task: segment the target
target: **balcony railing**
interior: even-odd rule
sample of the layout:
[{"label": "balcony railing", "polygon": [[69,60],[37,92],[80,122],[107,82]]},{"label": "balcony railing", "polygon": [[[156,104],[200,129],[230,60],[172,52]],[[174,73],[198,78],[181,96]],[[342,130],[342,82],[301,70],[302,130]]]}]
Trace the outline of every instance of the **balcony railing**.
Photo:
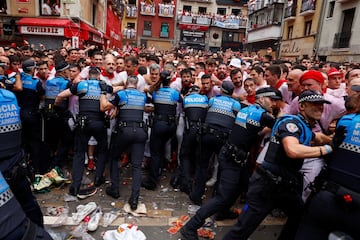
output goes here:
[{"label": "balcony railing", "polygon": [[213,0],[184,0],[182,1],[194,2],[205,3],[209,3],[209,4],[213,2]]},{"label": "balcony railing", "polygon": [[135,29],[125,28],[123,31],[123,37],[126,39],[135,39],[136,37],[136,31]]},{"label": "balcony railing", "polygon": [[138,9],[137,6],[131,5],[127,5],[126,8],[126,17],[131,18],[136,18],[137,16]]},{"label": "balcony railing", "polygon": [[169,32],[160,32],[160,37],[163,38],[168,38],[169,36]]},{"label": "balcony railing", "polygon": [[284,18],[291,18],[296,17],[296,11],[297,7],[295,3],[295,6],[293,3],[292,5],[287,7],[285,10],[285,14]]},{"label": "balcony railing", "polygon": [[205,16],[199,15],[201,16],[184,15],[179,17],[179,21],[180,23],[191,24],[208,25],[212,24],[211,23],[211,17]]},{"label": "balcony railing", "polygon": [[155,16],[156,12],[156,9],[155,4],[148,4],[144,2],[141,2],[140,5],[140,14],[143,15],[148,15]]},{"label": "balcony railing", "polygon": [[230,16],[218,15],[214,17],[211,25],[214,26],[221,28],[232,29],[246,28],[248,22],[246,18],[244,18],[237,16]]},{"label": "balcony railing", "polygon": [[350,41],[352,32],[338,32],[340,33],[335,33],[334,37],[333,48],[348,48],[349,46]]},{"label": "balcony railing", "polygon": [[159,10],[158,15],[164,17],[174,17],[175,9],[175,5],[171,4],[159,4]]},{"label": "balcony railing", "polygon": [[302,0],[302,4],[300,13],[303,15],[307,12],[312,13],[315,11],[316,1],[317,0]]},{"label": "balcony railing", "polygon": [[152,31],[150,30],[143,30],[143,36],[147,37],[151,37],[152,35]]}]

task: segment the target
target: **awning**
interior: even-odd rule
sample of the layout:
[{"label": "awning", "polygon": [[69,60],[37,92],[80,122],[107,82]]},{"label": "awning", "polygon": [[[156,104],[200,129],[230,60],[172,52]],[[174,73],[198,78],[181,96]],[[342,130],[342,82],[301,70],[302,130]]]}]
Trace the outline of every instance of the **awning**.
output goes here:
[{"label": "awning", "polygon": [[81,35],[83,40],[92,41],[97,43],[104,44],[104,38],[105,38],[103,33],[99,31],[95,28],[91,26],[86,23],[81,21],[80,24],[81,31]]},{"label": "awning", "polygon": [[37,35],[56,36],[63,36],[69,38],[73,36],[78,36],[80,31],[80,27],[71,20],[70,19],[52,18],[21,18],[17,23],[19,30],[21,34]]}]

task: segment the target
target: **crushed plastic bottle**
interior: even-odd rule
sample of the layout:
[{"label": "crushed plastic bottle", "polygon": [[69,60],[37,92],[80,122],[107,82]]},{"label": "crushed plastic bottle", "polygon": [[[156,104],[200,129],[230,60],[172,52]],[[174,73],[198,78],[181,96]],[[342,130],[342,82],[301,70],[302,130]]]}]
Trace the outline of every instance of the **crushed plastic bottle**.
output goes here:
[{"label": "crushed plastic bottle", "polygon": [[107,227],[117,218],[118,214],[116,212],[112,211],[111,212],[105,213],[103,217],[103,225],[101,226],[106,227]]}]

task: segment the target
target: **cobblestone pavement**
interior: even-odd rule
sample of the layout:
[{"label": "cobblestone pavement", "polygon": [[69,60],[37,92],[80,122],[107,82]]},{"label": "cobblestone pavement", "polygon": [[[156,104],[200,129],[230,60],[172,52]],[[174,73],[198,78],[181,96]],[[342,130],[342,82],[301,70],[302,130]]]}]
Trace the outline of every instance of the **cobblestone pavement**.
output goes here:
[{"label": "cobblestone pavement", "polygon": [[[58,217],[47,214],[48,208],[67,206],[69,207],[69,214],[76,212],[76,206],[90,202],[94,202],[101,207],[104,213],[111,211],[117,211],[120,215],[111,225],[106,228],[101,227],[103,221],[100,221],[100,225],[98,230],[90,234],[96,239],[102,239],[101,234],[103,231],[116,229],[121,223],[135,223],[144,233],[149,240],[181,239],[179,233],[172,235],[166,231],[172,224],[176,220],[182,215],[189,215],[188,210],[191,203],[186,194],[176,191],[169,186],[170,173],[164,174],[156,191],[149,191],[143,188],[141,190],[139,202],[144,203],[148,212],[148,216],[144,217],[135,217],[127,213],[122,209],[130,196],[131,188],[131,167],[122,168],[122,182],[120,192],[120,198],[115,200],[105,194],[105,189],[109,183],[103,184],[95,195],[84,200],[78,200],[65,203],[64,198],[68,191],[69,183],[58,187],[52,187],[49,193],[35,194],[45,216],[44,219],[46,228],[50,229],[57,233],[61,232],[67,234],[76,227],[72,221],[68,220],[63,227],[53,228],[55,222]],[[275,239],[284,222],[284,218],[267,217],[250,239]],[[221,239],[234,223],[236,220],[216,221],[208,220],[213,223],[212,229],[216,234],[216,239]],[[83,176],[91,180],[93,179],[93,173],[88,172]],[[207,189],[207,195],[211,195],[212,188]],[[239,203],[235,207],[240,208],[243,206]]]}]

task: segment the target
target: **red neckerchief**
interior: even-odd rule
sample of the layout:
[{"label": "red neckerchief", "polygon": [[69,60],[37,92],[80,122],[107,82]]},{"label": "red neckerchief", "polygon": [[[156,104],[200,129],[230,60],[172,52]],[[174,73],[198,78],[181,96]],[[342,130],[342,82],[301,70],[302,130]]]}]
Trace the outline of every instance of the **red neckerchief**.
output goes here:
[{"label": "red neckerchief", "polygon": [[120,74],[119,73],[123,71],[120,71],[116,70],[116,73]]},{"label": "red neckerchief", "polygon": [[52,71],[54,67],[55,66],[51,65],[49,67],[49,71]]},{"label": "red neckerchief", "polygon": [[287,82],[287,80],[283,79],[280,80],[276,83],[275,88],[278,89],[282,86],[282,84]]},{"label": "red neckerchief", "polygon": [[48,76],[49,75],[45,76],[45,78],[42,77],[38,71],[36,74],[36,77],[44,81],[47,80]]},{"label": "red neckerchief", "polygon": [[247,94],[246,99],[250,104],[254,104],[256,100],[256,95],[248,95]]},{"label": "red neckerchief", "polygon": [[105,77],[107,77],[109,79],[113,79],[114,77],[114,73],[112,73],[110,74],[103,70],[102,70],[101,74]]},{"label": "red neckerchief", "polygon": [[138,76],[139,72],[138,74],[138,70],[137,70],[130,76]]},{"label": "red neckerchief", "polygon": [[171,80],[171,82],[175,82],[177,78],[175,75]]},{"label": "red neckerchief", "polygon": [[6,76],[7,75],[8,75],[15,72],[19,72],[20,71],[15,71],[8,69],[5,71]]}]

